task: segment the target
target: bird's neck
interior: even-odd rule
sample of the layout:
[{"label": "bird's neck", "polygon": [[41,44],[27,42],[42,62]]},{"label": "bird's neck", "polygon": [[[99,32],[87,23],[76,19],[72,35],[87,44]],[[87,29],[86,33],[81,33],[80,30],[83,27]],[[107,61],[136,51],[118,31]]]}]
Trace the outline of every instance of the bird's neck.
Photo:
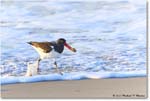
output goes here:
[{"label": "bird's neck", "polygon": [[64,49],[64,45],[62,44],[58,44],[57,42],[55,46],[54,44],[54,50],[59,53],[62,53]]}]

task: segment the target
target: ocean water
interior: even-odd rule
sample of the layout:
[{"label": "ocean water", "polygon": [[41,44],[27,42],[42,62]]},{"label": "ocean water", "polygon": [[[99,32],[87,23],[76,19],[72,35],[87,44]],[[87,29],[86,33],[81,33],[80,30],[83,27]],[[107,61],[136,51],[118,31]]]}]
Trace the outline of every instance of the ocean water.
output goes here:
[{"label": "ocean water", "polygon": [[[27,82],[48,81],[53,80],[68,80],[91,79],[111,78],[130,77],[137,77],[146,76],[146,0],[1,0],[0,15],[0,27],[1,49],[1,62],[0,69],[1,75],[0,79],[2,84],[16,83]],[[38,55],[34,49],[29,45],[25,42],[32,41],[53,41],[59,38],[65,38],[69,44],[78,50],[75,54],[68,50],[66,48],[63,53],[57,60],[60,71],[62,71],[64,75],[58,74],[53,66],[53,62],[49,59],[43,60],[40,64],[40,71],[37,76],[25,77],[27,69],[27,62],[33,63],[38,57]]]}]

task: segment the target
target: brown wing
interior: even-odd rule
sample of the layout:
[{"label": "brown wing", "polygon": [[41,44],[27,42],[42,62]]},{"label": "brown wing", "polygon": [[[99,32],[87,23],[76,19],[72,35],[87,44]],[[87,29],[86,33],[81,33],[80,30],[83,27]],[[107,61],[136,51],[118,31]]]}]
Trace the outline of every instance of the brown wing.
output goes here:
[{"label": "brown wing", "polygon": [[38,48],[40,48],[44,51],[43,52],[47,53],[51,51],[52,49],[51,45],[52,47],[52,43],[50,42],[28,42],[29,44]]}]

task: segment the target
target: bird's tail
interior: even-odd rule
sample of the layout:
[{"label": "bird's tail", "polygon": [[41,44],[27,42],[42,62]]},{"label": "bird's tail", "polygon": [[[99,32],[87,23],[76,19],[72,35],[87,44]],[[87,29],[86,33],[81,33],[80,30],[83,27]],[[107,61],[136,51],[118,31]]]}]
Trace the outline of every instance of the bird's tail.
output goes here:
[{"label": "bird's tail", "polygon": [[31,41],[26,43],[28,43],[28,44],[32,45],[32,42]]}]

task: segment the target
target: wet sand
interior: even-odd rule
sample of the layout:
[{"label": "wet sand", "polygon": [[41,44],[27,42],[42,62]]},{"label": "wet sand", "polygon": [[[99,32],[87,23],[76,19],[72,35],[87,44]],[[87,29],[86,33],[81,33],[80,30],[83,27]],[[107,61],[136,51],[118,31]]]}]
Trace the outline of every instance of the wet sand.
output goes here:
[{"label": "wet sand", "polygon": [[16,84],[2,85],[1,88],[1,97],[4,98],[10,99],[11,98],[27,98],[25,99],[34,98],[42,98],[40,99],[46,98],[44,99],[49,98],[54,99],[54,98],[58,99],[65,98],[146,98],[147,96],[147,78],[145,77],[139,77],[135,78],[123,78],[103,79],[96,79],[90,80],[88,79],[84,80],[64,81],[54,81],[44,82],[28,83]]}]

